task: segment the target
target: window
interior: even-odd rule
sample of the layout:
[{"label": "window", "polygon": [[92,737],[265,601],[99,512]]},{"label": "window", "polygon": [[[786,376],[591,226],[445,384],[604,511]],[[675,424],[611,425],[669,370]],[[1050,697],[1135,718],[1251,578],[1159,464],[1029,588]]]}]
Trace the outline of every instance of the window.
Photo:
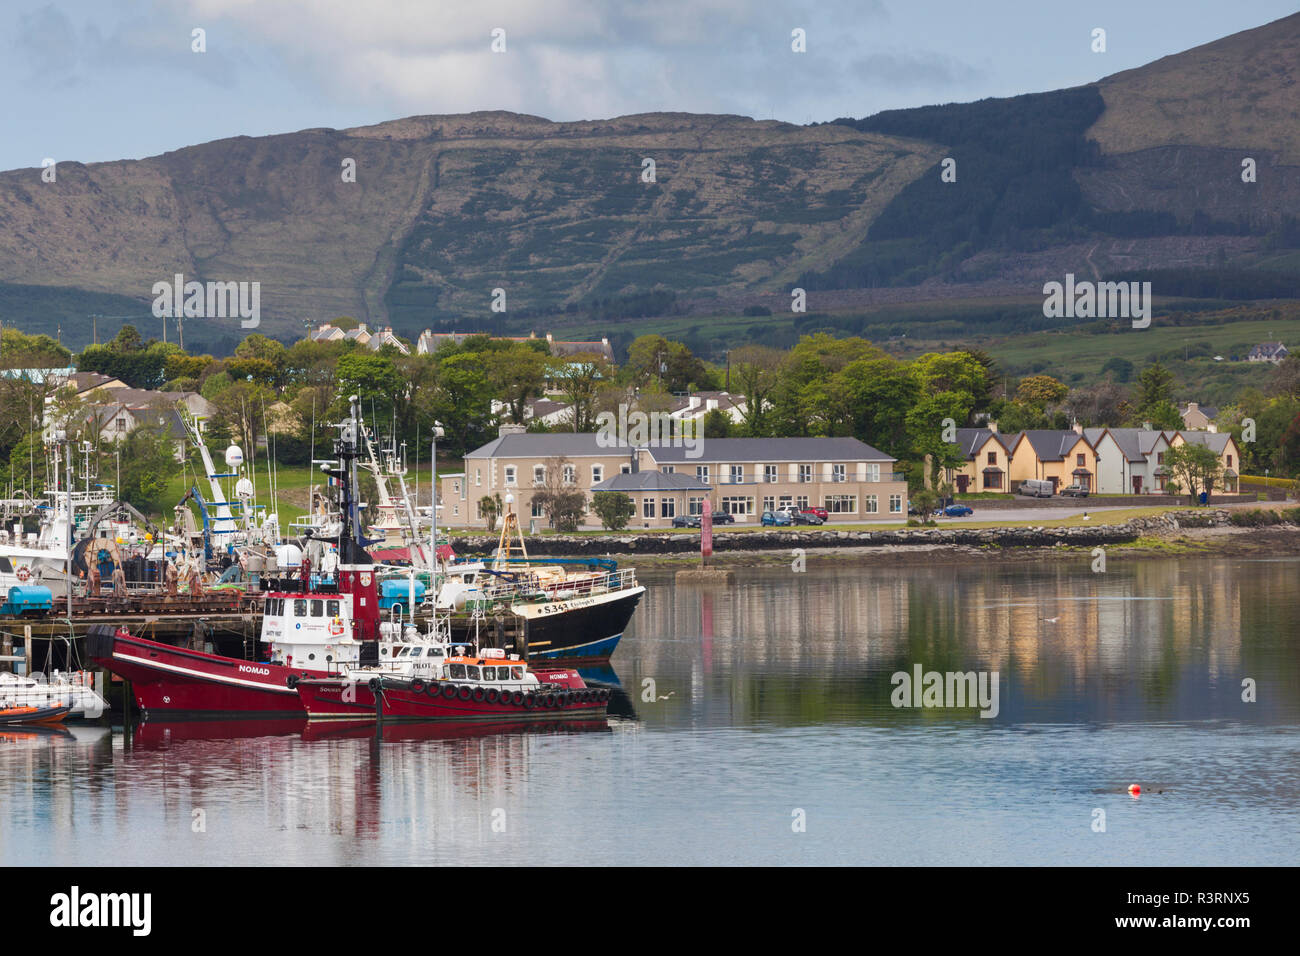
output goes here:
[{"label": "window", "polygon": [[1076,463],[1077,467],[1084,467],[1086,463],[1086,457],[1084,453],[1080,453],[1076,455]]},{"label": "window", "polygon": [[475,486],[481,486],[481,469],[476,468],[475,473]]},{"label": "window", "polygon": [[524,674],[524,669],[520,666],[512,666],[510,670],[512,679],[518,681],[522,681]]},{"label": "window", "polygon": [[631,466],[628,464],[624,464],[620,466],[620,474],[627,474],[631,473]]},{"label": "window", "polygon": [[413,658],[422,656],[422,648],[418,646],[411,648],[409,656]]},{"label": "window", "polygon": [[789,495],[781,495],[778,500],[778,504],[779,508],[784,509],[789,508],[793,506],[793,498]]},{"label": "window", "polygon": [[1157,464],[1164,464],[1164,453],[1160,451],[1157,455]]},{"label": "window", "polygon": [[1228,454],[1227,459],[1227,467],[1231,469],[1235,466],[1233,466],[1233,456]]},{"label": "window", "polygon": [[[875,514],[879,513],[878,502],[878,496],[873,494],[871,495],[866,495],[864,499],[865,507],[866,514]],[[828,505],[827,511],[830,510]]]},{"label": "window", "polygon": [[826,495],[824,509],[829,513],[839,514],[852,513],[856,513],[856,497],[851,495]]},{"label": "window", "polygon": [[812,480],[812,466],[808,464],[800,464],[798,467],[799,483],[810,483]]},{"label": "window", "polygon": [[726,496],[721,499],[721,510],[729,514],[736,515],[750,515],[754,513],[753,503],[754,499],[750,497],[740,496]]},{"label": "window", "polygon": [[468,678],[472,680],[480,680],[481,676],[480,667],[472,665],[467,665],[466,669]]},{"label": "window", "polygon": [[866,467],[867,482],[878,482],[881,480],[880,473],[880,467],[879,463],[869,463]]},{"label": "window", "polygon": [[324,612],[324,602],[319,599],[313,599],[311,602],[311,617],[322,617]]},{"label": "window", "polygon": [[688,500],[688,515],[701,515],[703,510],[703,504],[704,498],[701,496],[690,496]]},{"label": "window", "polygon": [[592,474],[592,483],[597,484],[603,481],[603,465],[593,465],[591,470]]},{"label": "window", "polygon": [[902,494],[892,494],[889,499],[889,509],[891,513],[897,514],[902,512]]},{"label": "window", "polygon": [[744,483],[744,469],[742,465],[733,465],[729,465],[729,479],[730,483]]},{"label": "window", "polygon": [[335,599],[331,599],[326,603],[327,611],[327,616],[332,617],[338,617],[340,612],[340,602]]},{"label": "window", "polygon": [[506,486],[512,486],[516,484],[516,467],[512,465],[507,465],[504,470],[505,482]]},{"label": "window", "polygon": [[484,681],[494,681],[496,678],[496,667],[487,666],[482,669],[482,676]]},{"label": "window", "polygon": [[708,465],[701,465],[696,467],[696,476],[699,481],[705,484],[710,484],[710,473]]},{"label": "window", "polygon": [[987,464],[994,467],[997,463],[997,454],[994,450],[987,453]]},{"label": "window", "polygon": [[842,482],[846,481],[846,466],[843,464],[834,464],[832,467],[832,480],[835,482]]},{"label": "window", "polygon": [[307,617],[307,603],[306,599],[295,599],[293,605],[293,617]]},{"label": "window", "polygon": [[530,503],[530,514],[532,518],[541,518],[545,517],[545,513],[543,503],[539,498],[535,496]]},{"label": "window", "polygon": [[675,466],[669,465],[665,465],[660,467],[661,473],[670,474],[675,473]]},{"label": "window", "polygon": [[763,499],[763,511],[772,511],[776,510],[775,502],[776,500],[774,496],[765,496]]},{"label": "window", "polygon": [[466,669],[464,664],[450,664],[448,669],[450,677],[454,679],[463,679],[466,675]]},{"label": "window", "polygon": [[675,517],[675,499],[669,497],[661,498],[661,509],[660,513],[662,518],[671,518]]},{"label": "window", "polygon": [[646,496],[642,501],[642,518],[655,518],[655,500],[651,496]]},{"label": "window", "polygon": [[806,510],[809,506],[809,498],[805,495],[795,496],[795,503],[797,508],[801,511]]},{"label": "window", "polygon": [[563,468],[563,482],[567,485],[572,485],[576,483],[576,468],[572,465],[565,465]]},{"label": "window", "polygon": [[544,484],[546,475],[546,470],[544,465],[535,465],[533,468],[533,482],[534,486],[538,486]]}]

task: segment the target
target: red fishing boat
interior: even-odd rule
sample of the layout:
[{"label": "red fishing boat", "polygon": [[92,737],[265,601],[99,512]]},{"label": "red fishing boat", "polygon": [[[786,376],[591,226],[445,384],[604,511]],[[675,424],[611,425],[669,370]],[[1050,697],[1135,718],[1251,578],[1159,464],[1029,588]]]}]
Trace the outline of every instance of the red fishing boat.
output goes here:
[{"label": "red fishing boat", "polygon": [[91,661],[130,682],[135,702],[147,717],[258,718],[298,717],[304,714],[297,692],[289,686],[289,677],[325,677],[348,665],[378,664],[383,643],[403,638],[401,624],[381,623],[373,560],[365,550],[354,495],[360,414],[354,395],[351,416],[334,445],[339,467],[322,465],[322,470],[339,483],[345,520],[336,540],[339,564],[334,584],[311,586],[309,569],[301,570],[299,580],[279,581],[265,593],[261,640],[270,647],[268,658],[256,661],[211,654],[150,640],[113,626],[91,626],[86,641],[86,654]]},{"label": "red fishing boat", "polygon": [[377,666],[348,668],[346,673],[327,677],[293,677],[290,681],[298,693],[310,720],[340,720],[372,722],[377,720],[464,721],[590,720],[604,716],[611,693],[608,689],[588,687],[576,670],[565,668],[532,669],[515,655],[508,656],[500,649],[486,649],[473,654],[456,652],[463,649],[434,637],[395,647],[393,657]]}]

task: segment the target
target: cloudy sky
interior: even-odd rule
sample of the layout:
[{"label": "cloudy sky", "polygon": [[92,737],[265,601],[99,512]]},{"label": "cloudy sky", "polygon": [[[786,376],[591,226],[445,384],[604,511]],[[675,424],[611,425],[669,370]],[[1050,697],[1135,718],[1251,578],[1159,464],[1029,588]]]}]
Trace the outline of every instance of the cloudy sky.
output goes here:
[{"label": "cloudy sky", "polygon": [[[731,113],[800,123],[871,114],[883,109],[1047,90],[1086,82],[1296,12],[1295,0],[1253,0],[1249,5],[1212,0],[984,0],[795,0],[138,0],[7,0],[0,9],[0,75],[4,91],[0,169],[38,166],[43,159],[90,161],[141,157],[223,137],[362,125],[413,114],[505,109],[567,121],[660,110]],[[1091,52],[1091,32],[1099,26],[1107,31],[1107,52]],[[791,31],[805,30],[807,53],[791,52]],[[193,29],[206,32],[206,53],[191,52]],[[505,53],[492,53],[492,32],[505,30]]]}]

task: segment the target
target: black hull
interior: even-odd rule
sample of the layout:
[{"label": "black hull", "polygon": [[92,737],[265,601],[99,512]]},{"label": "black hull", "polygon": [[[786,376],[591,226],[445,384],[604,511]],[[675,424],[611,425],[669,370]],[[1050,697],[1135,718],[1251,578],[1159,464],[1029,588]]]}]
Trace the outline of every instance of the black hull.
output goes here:
[{"label": "black hull", "polygon": [[[550,614],[527,618],[522,634],[512,642],[501,638],[505,626],[498,627],[497,619],[490,615],[481,622],[480,638],[484,644],[510,645],[510,649],[523,656],[525,649],[519,645],[526,643],[526,660],[553,663],[579,664],[608,661],[621,639],[644,592],[640,587],[614,593],[609,599],[593,605],[573,607]],[[473,624],[461,619],[452,623],[452,637],[454,641],[474,642]]]}]

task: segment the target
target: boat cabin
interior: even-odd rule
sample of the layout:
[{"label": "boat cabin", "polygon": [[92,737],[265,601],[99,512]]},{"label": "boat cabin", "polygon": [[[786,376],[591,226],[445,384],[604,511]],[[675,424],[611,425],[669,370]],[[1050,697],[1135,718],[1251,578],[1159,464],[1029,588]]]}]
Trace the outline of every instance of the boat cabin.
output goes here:
[{"label": "boat cabin", "polygon": [[272,662],[298,666],[323,668],[335,661],[357,659],[350,595],[333,592],[271,592],[265,594],[262,624],[262,641],[270,645]]}]

